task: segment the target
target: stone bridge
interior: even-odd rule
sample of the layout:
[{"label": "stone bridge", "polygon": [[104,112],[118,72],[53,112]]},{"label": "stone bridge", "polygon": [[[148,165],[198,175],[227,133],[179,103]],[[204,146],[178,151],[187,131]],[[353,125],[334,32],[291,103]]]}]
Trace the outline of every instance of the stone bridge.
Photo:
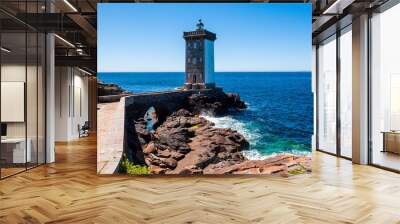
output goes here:
[{"label": "stone bridge", "polygon": [[106,103],[99,103],[98,118],[98,147],[97,170],[99,174],[113,174],[118,172],[120,162],[126,147],[133,148],[140,147],[135,142],[136,134],[133,121],[144,116],[147,110],[153,106],[159,112],[167,113],[166,115],[178,110],[183,107],[187,97],[192,94],[201,92],[202,93],[217,91],[222,89],[204,89],[200,90],[178,90],[158,92],[152,92],[119,96],[120,100],[112,95],[113,100]]}]

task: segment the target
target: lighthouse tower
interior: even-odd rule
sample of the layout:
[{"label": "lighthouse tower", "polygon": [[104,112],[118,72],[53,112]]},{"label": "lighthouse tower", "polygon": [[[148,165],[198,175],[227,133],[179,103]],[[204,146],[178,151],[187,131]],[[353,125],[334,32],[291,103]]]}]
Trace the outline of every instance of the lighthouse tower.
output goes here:
[{"label": "lighthouse tower", "polygon": [[197,28],[195,31],[185,32],[184,31],[183,36],[186,42],[186,53],[185,80],[184,89],[200,89],[213,88],[215,87],[214,74],[214,42],[216,39],[216,34],[211,32],[204,29],[204,25],[200,19],[197,24]]}]

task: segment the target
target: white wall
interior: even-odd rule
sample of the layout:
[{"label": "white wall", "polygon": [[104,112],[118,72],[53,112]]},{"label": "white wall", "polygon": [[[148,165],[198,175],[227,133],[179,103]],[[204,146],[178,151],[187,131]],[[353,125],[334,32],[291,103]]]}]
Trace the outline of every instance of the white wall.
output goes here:
[{"label": "white wall", "polygon": [[68,67],[56,67],[55,70],[55,128],[55,141],[68,141],[68,133],[70,132],[69,127],[68,121],[69,113],[69,105],[68,101],[70,100],[69,93],[69,87],[71,82],[70,79],[70,71]]},{"label": "white wall", "polygon": [[1,67],[1,75],[2,81],[18,81],[25,82],[26,69],[25,64],[3,64]]},{"label": "white wall", "polygon": [[[1,81],[12,81],[25,82],[26,69],[25,64],[3,64],[1,67]],[[26,128],[25,122],[8,122],[7,125],[7,137],[25,137],[25,126]],[[1,110],[6,110],[6,108],[1,108]]]},{"label": "white wall", "polygon": [[[1,81],[4,82],[22,82],[26,83],[26,72],[27,70],[29,74],[30,73],[37,68],[35,68],[31,66],[26,67],[25,64],[3,64],[1,67]],[[25,137],[25,130],[26,122],[7,122],[7,133],[8,137]],[[36,89],[33,93],[28,92],[27,94],[28,98],[35,97],[36,97]],[[34,120],[30,116],[30,114],[28,114],[28,119],[29,121]],[[3,110],[7,110],[7,108],[0,108]],[[27,99],[30,103],[31,99]],[[28,128],[32,126],[30,124]]]},{"label": "white wall", "polygon": [[25,110],[25,83],[23,82],[7,82],[1,81],[1,109],[2,107],[1,114],[1,122],[24,122],[25,120],[24,114]]},{"label": "white wall", "polygon": [[[25,77],[26,75],[26,68],[25,64],[3,64],[1,67],[1,81],[4,82],[22,82],[26,83]],[[9,122],[7,123],[8,127],[8,135],[14,137],[25,137],[25,126],[24,122]],[[8,110],[8,108],[1,108],[2,112],[4,110]],[[28,67],[28,70],[33,69]],[[23,112],[24,114],[24,108],[22,108]],[[2,98],[4,97],[3,95]]]},{"label": "white wall", "polygon": [[206,84],[210,84],[215,83],[214,72],[214,41],[208,40],[206,38],[205,43],[205,82]]},{"label": "white wall", "polygon": [[[26,103],[25,100],[25,86],[24,86],[18,90],[14,89],[19,92],[12,95],[23,94],[20,98],[22,101],[18,107],[6,107],[3,105],[1,109],[2,113],[20,113],[21,120],[17,122],[5,122],[7,125],[7,137],[12,138],[25,138],[26,135],[29,140],[29,147],[31,150],[32,162],[36,162],[37,158],[39,163],[44,163],[45,138],[44,140],[45,131],[44,128],[45,124],[44,107],[45,106],[44,102],[45,98],[44,93],[44,75],[42,72],[42,68],[40,65],[39,67],[30,65],[26,66],[25,63],[3,63],[1,67],[2,80],[2,86],[6,82],[15,82],[24,83],[26,86]],[[2,98],[9,98],[4,91],[6,89],[2,89]],[[24,116],[26,111],[26,121]],[[19,102],[16,101],[13,103],[17,104]]]},{"label": "white wall", "polygon": [[78,125],[82,126],[86,120],[88,122],[88,78],[81,72],[78,69],[70,67],[56,67],[56,76],[55,107],[55,141],[68,141],[79,138]]},{"label": "white wall", "polygon": [[78,124],[82,126],[85,122],[86,121],[88,121],[88,78],[85,76],[81,76],[84,74],[75,69],[74,71],[73,94],[75,95],[71,96],[74,100],[73,104],[71,125],[72,129],[71,131],[73,138],[75,138],[79,137],[78,126]]}]

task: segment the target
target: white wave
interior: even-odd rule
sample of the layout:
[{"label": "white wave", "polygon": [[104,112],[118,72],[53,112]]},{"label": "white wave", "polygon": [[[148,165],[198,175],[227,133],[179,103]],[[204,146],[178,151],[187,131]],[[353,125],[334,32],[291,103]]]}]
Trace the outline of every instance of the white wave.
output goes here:
[{"label": "white wave", "polygon": [[293,149],[289,151],[285,152],[278,150],[279,152],[274,153],[266,155],[261,154],[258,150],[253,147],[261,140],[262,136],[256,128],[250,128],[244,123],[230,116],[216,117],[207,114],[203,114],[200,116],[214,123],[216,128],[230,128],[238,132],[243,135],[250,144],[250,148],[241,152],[247,159],[252,160],[261,160],[278,155],[284,153],[288,153],[297,155],[302,156],[311,156],[311,152],[307,152],[299,150]]},{"label": "white wave", "polygon": [[311,156],[311,152],[307,152],[295,150],[292,150],[287,152],[271,153],[273,154],[264,155],[260,154],[257,150],[244,150],[246,151],[242,151],[242,153],[247,159],[252,160],[262,160],[279,155],[284,154],[292,154],[298,156]]},{"label": "white wave", "polygon": [[272,155],[263,155],[258,152],[258,151],[253,149],[252,151],[251,149],[249,150],[242,151],[243,156],[249,160],[263,160],[271,156],[274,156]]},{"label": "white wave", "polygon": [[203,117],[208,120],[214,123],[216,128],[230,128],[237,131],[238,132],[243,135],[246,139],[248,141],[253,144],[257,142],[261,137],[261,135],[256,131],[258,130],[249,130],[244,123],[238,120],[231,117],[232,116],[215,117],[207,115],[201,115],[201,117]]},{"label": "white wave", "polygon": [[288,152],[272,153],[267,155],[263,155],[256,150],[244,150],[246,151],[242,151],[242,153],[247,159],[252,160],[262,160],[279,155],[288,153],[293,154],[295,153]]},{"label": "white wave", "polygon": [[251,145],[255,144],[260,140],[262,136],[258,133],[256,129],[252,130],[251,130],[242,122],[238,120],[233,118],[230,116],[216,117],[204,114],[200,116],[203,117],[208,120],[214,123],[216,128],[230,128],[237,131],[238,132],[243,135],[250,144],[250,149],[248,150],[243,151],[243,155],[248,159],[251,160],[255,160],[265,158],[263,157],[267,158],[267,156],[263,156],[255,149],[251,149]]},{"label": "white wave", "polygon": [[291,150],[287,153],[289,153],[299,156],[310,156],[312,155],[311,148],[309,152],[300,150],[297,150],[293,149],[295,150]]}]

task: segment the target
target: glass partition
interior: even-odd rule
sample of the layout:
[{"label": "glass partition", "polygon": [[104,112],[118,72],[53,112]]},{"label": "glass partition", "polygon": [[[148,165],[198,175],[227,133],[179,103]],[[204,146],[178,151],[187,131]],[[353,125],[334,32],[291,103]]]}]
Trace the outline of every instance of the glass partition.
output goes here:
[{"label": "glass partition", "polygon": [[26,142],[27,136],[26,113],[25,109],[26,105],[26,80],[27,70],[26,61],[27,57],[26,46],[26,32],[20,32],[6,33],[4,31],[1,35],[1,45],[2,49],[1,56],[1,122],[2,126],[1,155],[2,168],[1,172],[2,178],[26,170],[26,162],[30,162],[30,150],[26,151],[27,146]]},{"label": "glass partition", "polygon": [[400,43],[400,34],[398,31],[398,21],[400,21],[400,4],[399,4],[379,14],[374,15],[371,20],[372,49],[371,97],[371,109],[370,113],[372,125],[370,130],[372,143],[371,154],[371,162],[376,165],[400,171],[400,65],[399,61]]},{"label": "glass partition", "polygon": [[348,158],[352,158],[352,37],[351,26],[341,31],[340,42],[340,102],[340,145],[341,143],[340,149],[341,155]]},{"label": "glass partition", "polygon": [[[0,104],[1,137],[0,152],[0,179],[12,175],[27,170],[45,162],[45,61],[46,57],[45,48],[46,40],[44,34],[27,25],[22,22],[0,12],[0,45],[1,49],[0,66],[0,87],[1,91]],[[17,11],[21,13],[27,12],[32,13],[42,12],[44,1],[21,2],[21,0],[18,4]],[[5,2],[1,2],[0,6],[4,6]],[[14,2],[10,2],[11,6],[15,6]]]},{"label": "glass partition", "polygon": [[336,76],[337,78],[336,69],[336,36],[333,36],[319,45],[318,50],[318,149],[331,153],[336,153],[336,83]]}]

